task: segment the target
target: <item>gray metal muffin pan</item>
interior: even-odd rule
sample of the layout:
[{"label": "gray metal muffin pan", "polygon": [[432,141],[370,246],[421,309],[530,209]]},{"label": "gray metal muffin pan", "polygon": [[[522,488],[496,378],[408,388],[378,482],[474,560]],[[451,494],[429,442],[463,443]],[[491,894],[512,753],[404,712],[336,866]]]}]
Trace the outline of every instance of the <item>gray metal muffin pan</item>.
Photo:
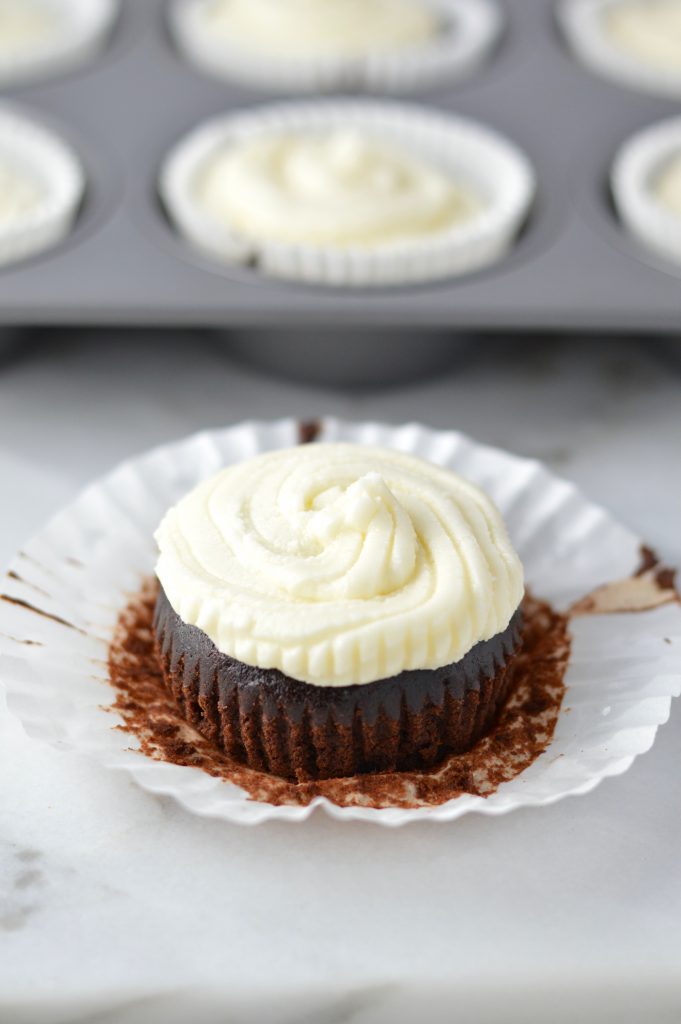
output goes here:
[{"label": "gray metal muffin pan", "polygon": [[294,328],[318,325],[409,328],[599,330],[672,332],[681,330],[681,272],[650,255],[621,229],[611,208],[607,182],[610,162],[619,144],[638,128],[679,112],[675,102],[645,95],[597,78],[569,55],[556,27],[553,0],[505,0],[506,30],[495,55],[471,79],[405,99],[478,119],[498,128],[523,147],[535,164],[540,186],[535,208],[513,251],[495,267],[437,284],[381,289],[330,289],[275,281],[252,270],[221,265],[193,251],[171,228],[157,198],[155,180],[162,157],[179,137],[208,116],[281,98],[209,78],[185,63],[172,47],[166,27],[166,0],[122,0],[121,16],[107,51],[91,65],[54,80],[3,90],[3,96],[59,130],[79,150],[89,176],[88,193],[72,236],[56,249],[0,271],[0,324],[201,325],[228,328]]}]

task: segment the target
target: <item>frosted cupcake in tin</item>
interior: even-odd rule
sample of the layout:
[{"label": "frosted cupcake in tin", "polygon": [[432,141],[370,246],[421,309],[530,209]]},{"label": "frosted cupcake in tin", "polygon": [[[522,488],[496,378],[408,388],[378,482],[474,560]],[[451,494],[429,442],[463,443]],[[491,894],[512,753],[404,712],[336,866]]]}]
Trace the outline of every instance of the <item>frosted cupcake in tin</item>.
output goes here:
[{"label": "frosted cupcake in tin", "polygon": [[0,0],[0,84],[41,77],[73,68],[92,58],[102,47],[117,15],[117,0]]},{"label": "frosted cupcake in tin", "polygon": [[228,468],[198,486],[167,513],[156,534],[159,550],[157,573],[161,588],[154,620],[163,675],[189,722],[238,762],[296,781],[432,766],[447,754],[468,749],[491,726],[511,684],[514,659],[519,646],[524,574],[497,509],[478,488],[451,472],[399,452],[341,444],[320,444],[273,452]]},{"label": "frosted cupcake in tin", "polygon": [[654,125],[637,133],[622,146],[614,162],[611,175],[612,194],[619,217],[630,233],[653,253],[681,265],[681,118],[674,118]]},{"label": "frosted cupcake in tin", "polygon": [[197,67],[219,77],[235,79],[267,89],[295,90],[352,89],[408,90],[462,77],[479,67],[496,43],[503,23],[496,0],[357,0],[176,0],[170,10],[170,29],[179,50]]},{"label": "frosted cupcake in tin", "polygon": [[534,177],[528,161],[512,144],[483,125],[393,104],[320,102],[313,104],[288,104],[208,122],[182,141],[164,162],[159,189],[169,215],[183,235],[195,246],[221,260],[255,266],[267,273],[286,278],[336,285],[369,285],[438,279],[487,265],[504,256],[528,213],[534,190]]},{"label": "frosted cupcake in tin", "polygon": [[0,265],[13,263],[54,246],[69,234],[79,208],[85,190],[85,176],[80,160],[72,148],[51,131],[8,106],[0,106]]},{"label": "frosted cupcake in tin", "polygon": [[633,87],[676,97],[681,96],[681,0],[563,0],[559,12],[566,38],[577,57],[598,73]]}]

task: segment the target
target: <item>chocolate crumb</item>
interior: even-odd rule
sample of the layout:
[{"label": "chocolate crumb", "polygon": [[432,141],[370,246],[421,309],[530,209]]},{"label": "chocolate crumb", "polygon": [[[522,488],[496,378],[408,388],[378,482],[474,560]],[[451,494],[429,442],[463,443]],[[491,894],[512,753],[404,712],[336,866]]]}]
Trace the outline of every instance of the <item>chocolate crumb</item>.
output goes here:
[{"label": "chocolate crumb", "polygon": [[312,420],[308,421],[300,421],[298,425],[299,444],[305,444],[312,443],[317,440],[322,430],[322,422],[319,420]]},{"label": "chocolate crumb", "polygon": [[675,589],[676,571],[668,567],[660,567],[655,574],[655,578],[659,588],[662,590],[670,590]]},{"label": "chocolate crumb", "polygon": [[467,753],[450,757],[430,771],[364,775],[295,784],[234,763],[187,723],[165,687],[155,653],[152,620],[159,585],[150,580],[121,614],[109,655],[110,680],[117,693],[113,706],[125,723],[119,727],[137,737],[142,752],[152,758],[195,767],[244,789],[251,799],[276,804],[308,805],[316,796],[323,796],[340,806],[393,807],[409,808],[439,804],[465,793],[485,797],[527,768],[547,747],[552,738],[564,694],[564,676],[570,649],[568,618],[554,611],[548,604],[527,595],[523,603],[524,622],[522,646],[512,666],[511,692],[494,728]]},{"label": "chocolate crumb", "polygon": [[8,570],[7,577],[24,585],[29,587],[38,593],[49,598],[50,596],[48,592],[35,583],[22,577],[15,570]]},{"label": "chocolate crumb", "polygon": [[59,616],[36,607],[25,600],[5,594],[0,594],[0,599],[16,606],[24,608],[40,616],[53,621],[70,629],[76,630],[78,632],[84,634],[83,630]]},{"label": "chocolate crumb", "polygon": [[573,604],[570,611],[573,616],[592,614],[611,614],[648,611],[666,604],[679,602],[679,595],[675,587],[676,571],[662,564],[653,550],[646,546],[641,546],[640,552],[641,558],[639,565],[631,577],[604,584]]},{"label": "chocolate crumb", "polygon": [[638,567],[634,573],[634,577],[640,577],[654,568],[659,564],[659,559],[655,551],[647,545],[640,545],[640,562]]},{"label": "chocolate crumb", "polygon": [[652,575],[660,589],[665,590],[671,590],[675,588],[676,574],[676,570],[662,564],[656,552],[651,548],[646,545],[641,545],[640,550],[640,563],[634,574],[634,578]]},{"label": "chocolate crumb", "polygon": [[9,634],[1,634],[7,639],[8,639],[14,643],[20,644],[26,646],[37,646],[41,647],[44,646],[43,642],[26,638],[20,638],[13,636]]}]

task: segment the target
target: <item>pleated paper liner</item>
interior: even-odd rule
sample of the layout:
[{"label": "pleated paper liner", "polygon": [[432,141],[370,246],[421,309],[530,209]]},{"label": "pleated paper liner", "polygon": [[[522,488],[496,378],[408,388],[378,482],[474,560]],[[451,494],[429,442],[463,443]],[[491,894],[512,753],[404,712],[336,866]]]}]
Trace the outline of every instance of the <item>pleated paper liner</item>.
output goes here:
[{"label": "pleated paper liner", "polygon": [[44,193],[36,204],[11,221],[0,225],[0,266],[18,261],[55,246],[69,234],[82,199],[85,187],[85,174],[79,158],[73,149],[53,132],[10,104],[1,103],[0,108],[0,159],[38,185]]},{"label": "pleated paper liner", "polygon": [[[498,261],[508,251],[527,216],[534,196],[535,176],[529,161],[513,143],[478,122],[431,112],[417,106],[387,101],[316,101],[281,103],[244,113],[215,118],[199,126],[173,148],[161,167],[159,189],[166,211],[178,230],[192,245],[218,260],[254,267],[266,274],[309,284],[365,287],[436,280],[470,272]],[[202,208],[194,196],[193,182],[200,169],[212,155],[226,146],[280,133],[329,131],[334,129],[353,130],[394,145],[446,171],[482,198],[483,209],[461,224],[425,237],[372,246],[324,246],[248,240]]]},{"label": "pleated paper liner", "polygon": [[681,68],[661,67],[647,63],[617,44],[617,40],[610,37],[607,28],[607,15],[628,0],[561,0],[557,9],[559,22],[567,42],[576,57],[588,68],[600,75],[637,90],[677,98],[681,97]]},{"label": "pleated paper liner", "polygon": [[[670,573],[661,572],[634,534],[536,462],[478,444],[460,434],[411,424],[401,427],[327,419],[313,426],[288,419],[270,423],[247,423],[197,435],[130,460],[91,487],[52,520],[16,557],[3,584],[4,600],[0,601],[1,675],[11,711],[21,719],[28,734],[61,749],[84,753],[103,765],[125,771],[148,791],[171,795],[192,812],[244,824],[272,820],[302,821],[317,808],[342,820],[355,819],[391,825],[423,820],[451,821],[470,811],[496,815],[522,806],[544,806],[571,794],[587,793],[603,779],[627,770],[637,755],[649,749],[681,685],[681,610]],[[199,768],[155,759],[139,751],[140,738],[119,728],[126,720],[110,708],[118,695],[110,683],[109,656],[120,615],[151,577],[156,556],[152,533],[168,506],[202,479],[228,463],[313,438],[375,444],[410,452],[458,471],[484,488],[498,504],[523,563],[531,593],[552,605],[540,605],[544,635],[569,627],[564,695],[547,749],[514,777],[491,786],[486,796],[463,792],[439,804],[403,790],[393,806],[367,806],[349,780],[330,797],[311,794],[292,803],[263,784],[259,793],[252,778],[247,790]]]},{"label": "pleated paper liner", "polygon": [[169,27],[176,46],[186,59],[203,71],[220,78],[235,80],[268,91],[320,93],[334,91],[398,93],[416,91],[464,78],[474,73],[484,62],[496,44],[503,28],[503,14],[496,0],[459,0],[453,5],[450,0],[414,0],[433,12],[442,29],[427,41],[388,52],[378,51],[357,57],[300,55],[289,58],[280,53],[259,53],[253,49],[249,50],[213,30],[206,18],[211,0],[175,0],[169,11]]},{"label": "pleated paper liner", "polygon": [[655,179],[669,160],[681,156],[681,118],[677,117],[657,123],[638,132],[624,143],[616,156],[611,173],[612,194],[619,217],[631,234],[654,253],[681,266],[681,216],[673,210],[665,207],[656,196],[654,191]]}]

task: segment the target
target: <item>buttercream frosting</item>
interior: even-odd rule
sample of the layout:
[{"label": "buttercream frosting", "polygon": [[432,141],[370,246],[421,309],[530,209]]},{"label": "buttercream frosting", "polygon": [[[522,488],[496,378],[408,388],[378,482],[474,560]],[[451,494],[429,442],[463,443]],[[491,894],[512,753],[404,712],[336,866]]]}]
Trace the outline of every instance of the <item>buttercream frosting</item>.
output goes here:
[{"label": "buttercream frosting", "polygon": [[18,51],[26,51],[35,46],[40,46],[59,30],[59,24],[54,11],[49,5],[31,0],[0,0],[0,56],[12,55]]},{"label": "buttercream frosting", "polygon": [[641,62],[657,68],[681,72],[681,0],[623,0],[606,8],[604,15],[606,31],[612,43]]},{"label": "buttercream frosting", "polygon": [[681,218],[681,150],[663,165],[653,182],[653,193],[658,201],[667,209]]},{"label": "buttercream frosting", "polygon": [[459,660],[477,643],[503,632],[523,597],[523,572],[497,508],[481,490],[455,473],[401,452],[344,444],[318,444],[271,452],[227,468],[199,485],[167,513],[156,533],[159,552],[156,573],[174,610],[185,622],[203,629],[220,651],[250,665],[278,669],[295,679],[321,686],[362,684],[417,668],[435,669]]},{"label": "buttercream frosting", "polygon": [[4,228],[10,228],[16,225],[20,225],[44,198],[45,194],[45,189],[38,181],[35,176],[0,155],[0,230]]},{"label": "buttercream frosting", "polygon": [[361,131],[339,129],[312,133],[279,133],[228,144],[218,151],[197,171],[194,187],[195,200],[206,211],[244,238],[269,242],[372,246],[434,235],[473,217],[483,204],[478,195],[443,172],[394,145],[376,139]]},{"label": "buttercream frosting", "polygon": [[360,57],[375,52],[389,52],[420,44],[432,38],[439,30],[438,20],[432,9],[417,0],[213,0],[205,5],[203,16],[206,27],[235,45],[260,54],[271,53],[277,57],[327,57],[347,58]]}]

